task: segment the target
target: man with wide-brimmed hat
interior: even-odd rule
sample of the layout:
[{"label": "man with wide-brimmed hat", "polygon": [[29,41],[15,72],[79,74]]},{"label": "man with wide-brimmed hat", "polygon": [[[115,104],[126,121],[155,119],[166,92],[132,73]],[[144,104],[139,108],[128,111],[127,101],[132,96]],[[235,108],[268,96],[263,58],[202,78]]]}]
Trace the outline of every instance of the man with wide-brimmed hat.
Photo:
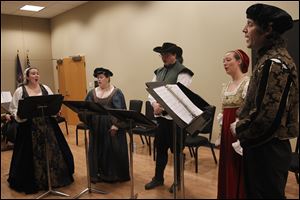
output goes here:
[{"label": "man with wide-brimmed hat", "polygon": [[[155,175],[150,182],[145,185],[145,189],[148,190],[164,184],[164,171],[168,161],[168,151],[169,147],[173,154],[173,139],[172,126],[173,120],[155,100],[150,94],[149,96],[149,100],[154,109],[154,113],[157,119],[158,123],[158,131],[155,138],[157,151],[156,166],[155,171]],[[186,86],[190,85],[192,80],[193,72],[189,69],[182,65],[183,60],[182,56],[183,52],[181,48],[175,44],[167,42],[161,46],[155,47],[153,51],[160,53],[164,66],[159,68],[155,70],[154,74],[153,82],[157,81],[166,83],[167,84],[175,84],[178,82],[180,82]],[[177,147],[177,155],[178,161],[177,172],[178,176],[177,179],[179,183],[180,179],[179,154],[181,150],[179,147],[179,141]],[[174,188],[172,184],[169,190],[172,194]]]},{"label": "man with wide-brimmed hat", "polygon": [[285,47],[285,43],[281,36],[283,33],[292,28],[293,24],[292,18],[286,11],[274,6],[263,4],[256,4],[249,7],[246,12],[248,20],[244,30],[247,46],[258,53],[258,60],[254,67],[253,74],[251,78],[244,104],[238,113],[238,120],[231,125],[232,132],[235,133],[240,142],[243,149],[244,180],[246,193],[246,197],[253,199],[257,198],[272,199],[285,199],[285,189],[291,157],[291,148],[289,139],[296,137],[299,133],[298,111],[299,107],[298,76],[295,64]]}]

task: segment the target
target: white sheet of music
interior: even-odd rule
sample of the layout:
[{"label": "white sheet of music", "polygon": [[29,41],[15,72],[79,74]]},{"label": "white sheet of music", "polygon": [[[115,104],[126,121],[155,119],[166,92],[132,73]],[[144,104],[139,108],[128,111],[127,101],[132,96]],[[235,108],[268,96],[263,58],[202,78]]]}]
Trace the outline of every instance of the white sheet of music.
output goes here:
[{"label": "white sheet of music", "polygon": [[12,96],[10,91],[1,91],[1,103],[7,103],[12,101]]},{"label": "white sheet of music", "polygon": [[[188,98],[180,89],[176,84],[173,88],[173,84],[169,89],[165,86],[158,87],[154,89],[154,90],[163,100],[176,115],[180,118],[186,123],[189,124],[193,119],[194,118],[192,113],[186,108],[183,104],[189,101],[189,108],[192,108],[196,110],[195,113],[200,113],[199,116],[202,112],[202,111],[191,102]],[[172,92],[169,90],[170,88]],[[173,94],[174,92],[176,96]],[[176,88],[177,86],[177,89],[173,89]],[[197,116],[198,116],[198,115],[194,114]]]},{"label": "white sheet of music", "polygon": [[193,103],[183,92],[179,87],[178,85],[174,84],[169,84],[167,85],[166,86],[166,87],[172,90],[176,95],[185,105],[186,106],[188,107],[189,111],[193,113],[194,116],[198,116],[202,114],[203,112],[203,111],[193,104]]},{"label": "white sheet of music", "polygon": [[1,91],[1,116],[4,113],[8,112],[10,103],[12,100],[12,96],[10,92],[11,91]]}]

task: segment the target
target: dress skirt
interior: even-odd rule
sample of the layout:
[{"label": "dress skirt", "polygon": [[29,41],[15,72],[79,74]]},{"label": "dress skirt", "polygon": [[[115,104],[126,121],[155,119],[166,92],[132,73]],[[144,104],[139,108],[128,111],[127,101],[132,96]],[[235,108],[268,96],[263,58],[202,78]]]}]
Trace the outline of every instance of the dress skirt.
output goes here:
[{"label": "dress skirt", "polygon": [[237,140],[232,134],[230,130],[230,124],[236,120],[236,110],[239,108],[224,108],[223,115],[223,120],[221,134],[220,152],[219,161],[218,186],[218,199],[238,199],[245,198],[244,186],[243,173],[242,156],[235,152],[231,144],[237,141]]}]

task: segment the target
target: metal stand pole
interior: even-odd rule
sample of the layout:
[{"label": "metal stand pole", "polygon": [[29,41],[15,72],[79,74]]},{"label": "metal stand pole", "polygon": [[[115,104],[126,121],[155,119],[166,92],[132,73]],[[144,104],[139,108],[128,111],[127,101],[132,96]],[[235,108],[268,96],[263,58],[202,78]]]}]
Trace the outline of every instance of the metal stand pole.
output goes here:
[{"label": "metal stand pole", "polygon": [[[74,197],[72,198],[76,199],[78,198],[87,192],[91,193],[93,192],[101,194],[108,194],[108,192],[103,191],[96,189],[95,189],[91,187],[90,174],[89,158],[88,151],[88,145],[86,133],[86,130],[84,130],[85,142],[85,147],[86,161],[87,177],[87,188],[86,188],[77,195]],[[86,116],[86,111],[85,113],[85,118]]]},{"label": "metal stand pole", "polygon": [[184,129],[180,128],[180,155],[179,153],[180,159],[180,181],[181,179],[180,186],[182,194],[182,199],[185,199],[185,195],[184,180],[184,165],[183,150],[183,130]]},{"label": "metal stand pole", "polygon": [[46,161],[47,168],[48,186],[48,191],[41,195],[36,198],[36,199],[40,199],[50,194],[53,194],[63,196],[69,197],[70,195],[63,193],[58,191],[52,190],[51,179],[50,169],[49,162],[49,152],[47,138],[48,137],[47,132],[47,127],[46,120],[44,114],[44,108],[48,107],[46,106],[38,106],[39,110],[40,108],[42,112],[42,117],[44,120],[45,128],[46,126],[45,130],[44,135],[45,133],[45,143]]},{"label": "metal stand pole", "polygon": [[176,124],[173,120],[173,150],[174,166],[174,176],[173,191],[173,195],[174,199],[177,199],[177,187],[178,183],[177,180],[178,182],[177,175],[177,132],[176,134],[177,130]]},{"label": "metal stand pole", "polygon": [[[182,192],[182,196],[181,198],[185,199],[184,180],[184,170],[183,155],[182,151],[183,147],[183,131],[181,127],[180,129],[180,133],[177,133],[177,126],[175,122],[173,122],[173,146],[174,164],[174,176],[173,193],[174,199],[177,199],[177,188],[180,187]],[[177,141],[178,137],[177,134],[180,134],[179,139],[179,152],[180,150],[179,156],[180,180],[180,186],[178,183],[177,164],[178,160],[177,151]]]},{"label": "metal stand pole", "polygon": [[134,194],[134,183],[133,166],[133,135],[132,130],[133,126],[132,124],[132,120],[129,120],[129,122],[130,128],[129,126],[130,132],[129,130],[130,142],[129,146],[130,148],[130,168],[131,184],[131,194],[130,199],[137,199],[138,193]]}]

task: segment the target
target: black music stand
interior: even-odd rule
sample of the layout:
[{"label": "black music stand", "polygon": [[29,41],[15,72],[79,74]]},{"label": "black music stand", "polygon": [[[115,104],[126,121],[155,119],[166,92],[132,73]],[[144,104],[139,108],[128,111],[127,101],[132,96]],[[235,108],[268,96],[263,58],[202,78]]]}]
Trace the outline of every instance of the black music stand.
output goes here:
[{"label": "black music stand", "polygon": [[123,126],[119,127],[125,129],[128,131],[130,138],[130,165],[131,185],[131,199],[137,199],[138,194],[134,194],[134,185],[133,164],[133,136],[132,129],[137,125],[147,127],[156,127],[156,124],[151,120],[141,113],[138,112],[133,110],[113,109],[106,107],[105,107],[109,114],[119,119],[119,120],[123,122]]},{"label": "black music stand", "polygon": [[53,190],[52,190],[50,170],[49,161],[49,154],[47,138],[48,137],[47,132],[47,125],[45,117],[56,115],[59,111],[61,107],[63,96],[61,95],[55,94],[53,95],[39,96],[35,96],[27,97],[22,100],[19,100],[17,115],[21,118],[26,119],[24,118],[29,119],[37,117],[42,117],[43,120],[45,125],[45,131],[44,129],[45,139],[46,162],[47,166],[48,187],[48,191],[41,195],[36,198],[38,199],[42,198],[49,194],[52,194],[64,196],[70,196],[70,195],[60,192]]},{"label": "black music stand", "polygon": [[[177,175],[177,153],[176,149],[177,147],[176,143],[177,138],[176,129],[177,124],[180,129],[180,148],[183,149],[183,131],[189,132],[192,136],[196,134],[205,128],[208,124],[213,123],[212,119],[211,112],[212,107],[201,97],[190,90],[178,81],[177,85],[180,89],[194,105],[201,109],[204,112],[198,116],[194,117],[192,121],[188,124],[177,114],[171,109],[167,102],[164,101],[157,93],[154,89],[162,86],[166,86],[168,84],[161,82],[147,82],[146,84],[147,88],[146,89],[152,96],[164,109],[174,120],[173,127],[173,140],[174,146],[173,144],[174,160],[174,185],[173,191],[174,199],[176,199],[176,188],[178,184]],[[184,179],[183,166],[183,158],[182,151],[180,151],[179,159],[180,161],[180,168],[181,186],[183,197],[185,199]]]},{"label": "black music stand", "polygon": [[[85,101],[63,101],[63,103],[73,111],[77,113],[78,114],[83,114],[83,122],[86,123],[86,115],[88,114],[103,115],[107,115],[107,111],[101,106],[93,102]],[[107,194],[108,192],[96,189],[91,187],[90,173],[89,160],[88,149],[88,145],[86,133],[86,130],[84,130],[85,142],[86,163],[87,173],[87,188],[86,188],[73,198],[75,199],[79,198],[81,196],[85,193],[87,192],[91,193],[93,192],[101,194]]]}]

